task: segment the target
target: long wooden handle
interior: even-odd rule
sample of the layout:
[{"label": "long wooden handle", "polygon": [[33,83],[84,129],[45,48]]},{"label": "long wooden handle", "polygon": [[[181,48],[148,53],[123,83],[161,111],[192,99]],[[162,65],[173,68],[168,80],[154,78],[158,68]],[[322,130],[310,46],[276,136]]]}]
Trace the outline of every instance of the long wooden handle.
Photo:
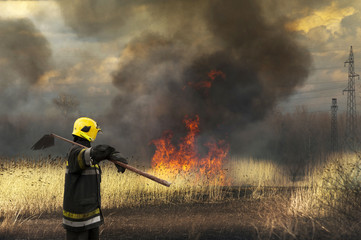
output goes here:
[{"label": "long wooden handle", "polygon": [[125,164],[121,162],[110,160],[111,161],[116,164],[129,170],[143,176],[156,182],[165,186],[169,187],[171,184],[171,183],[165,180],[158,178],[153,175],[149,174],[138,169],[127,164]]},{"label": "long wooden handle", "polygon": [[[165,180],[158,178],[153,175],[149,174],[138,169],[127,164],[126,164],[116,161],[109,160],[116,164],[131,171],[143,176],[156,182],[165,186],[169,187],[171,184],[171,183]],[[57,138],[62,140],[79,146],[83,148],[87,148],[87,147],[81,144],[75,142],[52,133],[51,135]]]}]

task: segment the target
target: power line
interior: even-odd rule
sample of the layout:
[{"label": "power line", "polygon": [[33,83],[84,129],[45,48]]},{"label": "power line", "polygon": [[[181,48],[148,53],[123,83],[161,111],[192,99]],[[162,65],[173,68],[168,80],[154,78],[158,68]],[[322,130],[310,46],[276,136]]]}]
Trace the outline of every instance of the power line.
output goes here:
[{"label": "power line", "polygon": [[335,67],[320,67],[310,68],[311,72],[313,70],[320,70],[335,69],[341,69],[341,67],[339,66]]},{"label": "power line", "polygon": [[[328,95],[316,96],[309,97],[305,96],[296,97],[292,98],[289,99],[291,100],[295,100],[310,99],[317,99],[328,98],[330,97],[329,93]],[[337,94],[334,96],[342,96],[341,94]]]},{"label": "power line", "polygon": [[297,92],[292,95],[301,94],[307,94],[320,92],[324,91],[335,90],[340,89],[338,90],[342,90],[338,87],[329,87],[331,88],[320,89],[306,90],[307,91]]},{"label": "power line", "polygon": [[309,85],[322,84],[341,84],[341,83],[343,84],[347,81],[343,80],[340,80],[342,81],[334,81],[330,82],[330,81],[317,82],[307,83],[303,85],[305,86]]}]

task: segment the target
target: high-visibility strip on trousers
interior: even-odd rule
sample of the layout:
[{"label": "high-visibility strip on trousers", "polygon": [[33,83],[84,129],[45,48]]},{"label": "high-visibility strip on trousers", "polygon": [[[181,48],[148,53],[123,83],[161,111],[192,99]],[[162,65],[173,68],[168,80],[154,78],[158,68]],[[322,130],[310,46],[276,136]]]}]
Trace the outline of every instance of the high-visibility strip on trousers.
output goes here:
[{"label": "high-visibility strip on trousers", "polygon": [[63,218],[63,224],[73,227],[82,227],[90,225],[101,221],[101,217],[100,216],[96,216],[92,218],[84,221],[73,221]]}]

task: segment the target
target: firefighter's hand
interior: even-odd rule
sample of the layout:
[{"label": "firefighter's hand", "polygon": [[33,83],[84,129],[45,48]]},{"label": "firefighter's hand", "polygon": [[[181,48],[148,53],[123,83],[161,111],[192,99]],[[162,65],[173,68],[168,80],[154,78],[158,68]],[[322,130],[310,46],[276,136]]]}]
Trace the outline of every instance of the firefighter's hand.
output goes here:
[{"label": "firefighter's hand", "polygon": [[[128,161],[126,159],[121,153],[117,152],[113,152],[110,156],[109,160],[111,160],[119,162],[126,164],[128,164]],[[126,169],[124,167],[117,165],[119,164],[114,163],[118,170],[118,174],[119,172],[124,173]]]},{"label": "firefighter's hand", "polygon": [[109,159],[110,155],[116,150],[114,148],[108,145],[98,145],[96,146],[91,148],[90,155],[91,158],[95,164],[97,164],[101,161],[107,159]]}]

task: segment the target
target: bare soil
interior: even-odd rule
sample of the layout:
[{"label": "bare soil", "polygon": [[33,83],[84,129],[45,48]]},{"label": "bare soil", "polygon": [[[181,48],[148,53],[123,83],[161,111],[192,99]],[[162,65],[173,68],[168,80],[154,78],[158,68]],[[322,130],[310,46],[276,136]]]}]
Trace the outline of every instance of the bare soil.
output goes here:
[{"label": "bare soil", "polygon": [[[242,199],[220,203],[184,204],[138,207],[140,208],[131,208],[104,210],[105,223],[101,228],[101,239],[193,239],[197,240],[204,239],[221,239],[228,240],[237,239],[241,240],[256,239],[335,239],[330,231],[324,229],[315,222],[308,219],[291,217],[286,219],[287,215],[281,207],[284,204],[277,199],[259,200]],[[47,215],[21,219],[11,227],[0,231],[0,239],[64,239],[65,232],[61,224],[61,211],[59,214]]]}]

